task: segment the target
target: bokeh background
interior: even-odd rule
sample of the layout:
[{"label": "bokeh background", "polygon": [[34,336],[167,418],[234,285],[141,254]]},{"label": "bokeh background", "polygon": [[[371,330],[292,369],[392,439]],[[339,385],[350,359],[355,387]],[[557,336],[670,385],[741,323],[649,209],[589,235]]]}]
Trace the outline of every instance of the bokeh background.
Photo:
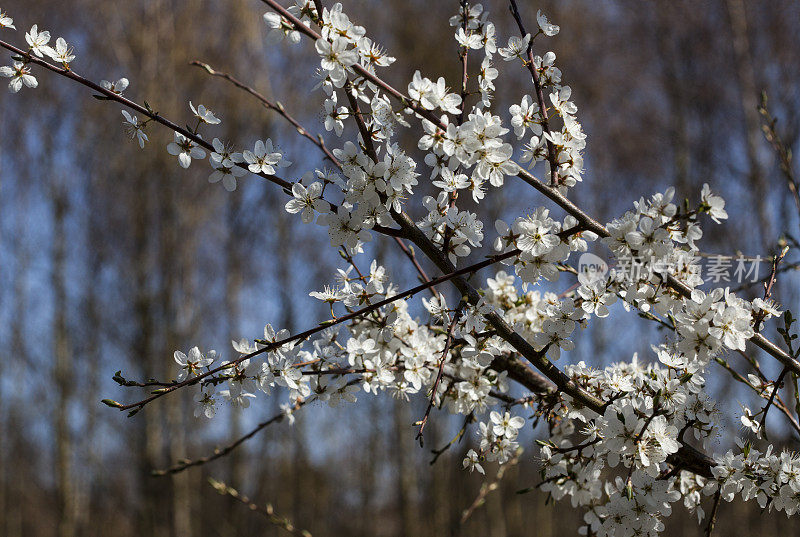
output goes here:
[{"label": "bokeh background", "polygon": [[[424,394],[407,404],[361,394],[357,404],[336,409],[314,406],[299,411],[294,426],[279,422],[224,458],[176,475],[152,478],[151,471],[230,443],[276,412],[287,394],[260,398],[244,413],[222,409],[213,421],[194,419],[189,393],[165,397],[131,419],[98,403],[103,397],[131,401],[143,392],[121,389],[110,379],[118,369],[129,378],[172,378],[176,373],[172,352],[198,344],[231,357],[230,339],[259,337],[265,322],[299,331],[327,317],[325,308],[307,294],[329,282],[341,261],[320,226],[305,226],[282,209],[286,199],[277,187],[253,177],[244,178],[233,195],[207,182],[208,164],[197,161],[185,172],[165,150],[172,133],[154,126],[144,152],[126,138],[119,106],[100,101],[66,79],[38,71],[39,89],[0,94],[0,535],[10,536],[134,536],[179,537],[277,535],[284,531],[208,485],[207,477],[219,479],[317,535],[575,535],[581,518],[565,501],[554,506],[540,493],[516,494],[539,483],[533,443],[464,524],[459,519],[480,493],[481,479],[460,469],[463,453],[475,443],[474,430],[431,466],[431,450],[450,441],[463,419],[434,411],[424,449],[415,443],[412,423],[424,413]],[[763,90],[785,143],[796,150],[800,131],[799,3],[794,0],[546,1],[520,3],[531,28],[539,8],[563,29],[558,37],[537,43],[537,53],[554,50],[588,136],[585,180],[569,196],[605,221],[632,207],[632,201],[675,184],[678,199],[697,199],[704,181],[726,198],[731,219],[722,226],[708,226],[703,252],[770,256],[782,238],[795,247],[799,217],[775,154],[763,137],[757,106]],[[76,45],[74,70],[94,80],[130,78],[126,95],[181,123],[189,121],[188,100],[210,106],[224,121],[207,134],[247,147],[259,138],[272,137],[294,163],[285,175],[294,179],[322,162],[315,148],[246,94],[188,64],[197,59],[230,73],[287,107],[311,132],[324,132],[313,75],[316,60],[310,44],[268,46],[259,0],[74,0],[7,0],[2,4],[20,31],[3,30],[0,38],[24,46],[24,32],[35,23]],[[459,84],[458,52],[446,19],[457,10],[457,0],[345,1],[345,10],[399,60],[384,75],[402,89],[415,70]],[[603,365],[638,353],[651,360],[650,346],[668,337],[654,325],[616,307],[614,315],[575,336],[576,349],[561,359]],[[798,522],[762,512],[753,504],[722,504],[717,531],[721,534],[797,534]],[[479,209],[486,219],[512,218],[548,201],[512,179],[507,189],[493,190]],[[725,449],[740,428],[734,410],[754,397],[716,368],[718,379],[709,385],[727,411],[718,449]],[[502,63],[495,110],[506,118],[508,106],[532,90],[519,65]],[[403,286],[415,284],[415,273],[390,242],[379,238],[369,248]],[[517,32],[504,1],[486,0],[502,42]],[[701,535],[703,527],[678,504],[666,535]],[[774,296],[797,313],[797,276],[789,271],[780,275]],[[798,447],[785,422],[774,411],[768,424],[774,443]],[[408,151],[415,151],[418,131],[401,135]],[[741,292],[753,298],[761,293],[757,286]],[[740,367],[746,362],[734,354],[728,359]],[[768,374],[778,372],[763,359]],[[498,469],[488,464],[490,481]],[[765,333],[777,340],[773,325]]]}]

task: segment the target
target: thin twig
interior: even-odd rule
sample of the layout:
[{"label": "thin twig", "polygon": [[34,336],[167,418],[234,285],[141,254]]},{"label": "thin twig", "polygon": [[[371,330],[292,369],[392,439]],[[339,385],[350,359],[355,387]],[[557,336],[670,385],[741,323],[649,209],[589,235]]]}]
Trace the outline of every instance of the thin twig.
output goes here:
[{"label": "thin twig", "polygon": [[[411,262],[419,275],[422,282],[429,282],[430,279],[426,272],[420,264],[416,257],[415,253],[399,238],[394,238],[403,253]],[[430,291],[434,297],[439,297],[439,293],[435,286],[431,286]]]},{"label": "thin twig", "polygon": [[771,116],[767,106],[767,97],[766,93],[762,93],[759,111],[765,121],[762,127],[766,140],[771,144],[778,157],[781,169],[794,200],[799,215],[800,213],[800,192],[798,192],[798,183],[793,166],[791,150],[787,147],[778,133],[775,127],[777,120]]},{"label": "thin twig", "polygon": [[[764,300],[770,299],[773,287],[775,283],[779,265],[789,250],[788,245],[782,249],[781,252],[773,257],[770,275],[768,281],[764,283]],[[755,320],[754,325],[754,331],[759,332],[761,324],[766,316],[766,312],[762,311],[754,316]]]},{"label": "thin twig", "polygon": [[[164,469],[154,470],[150,474],[154,476],[163,476],[178,473],[195,466],[203,465],[225,456],[267,427],[275,423],[282,421],[286,416],[286,412],[281,411],[269,419],[259,424],[252,430],[232,443],[222,448],[218,448],[214,450],[213,454],[192,460],[183,460],[172,466]],[[296,401],[289,411],[293,412],[296,411],[308,402],[316,398],[301,400]]]},{"label": "thin twig", "polygon": [[466,417],[462,426],[456,435],[445,445],[441,448],[437,449],[432,449],[431,452],[434,456],[429,464],[431,465],[435,464],[439,457],[449,449],[456,443],[462,440],[469,424],[474,420],[474,412],[470,412]]},{"label": "thin twig", "polygon": [[721,488],[719,488],[716,493],[714,499],[712,510],[709,517],[709,521],[707,526],[705,530],[705,537],[710,537],[714,529],[716,521],[716,518],[721,498]]},{"label": "thin twig", "polygon": [[264,107],[277,113],[289,122],[297,131],[301,135],[316,145],[337,168],[341,168],[338,161],[332,153],[327,147],[321,135],[313,136],[292,116],[288,113],[283,105],[279,102],[273,102],[251,87],[243,83],[228,73],[217,71],[208,64],[194,59],[190,64],[201,68],[209,74],[226,80],[238,88],[246,92],[256,98]]},{"label": "thin twig", "polygon": [[[549,133],[549,120],[546,102],[544,97],[543,90],[534,62],[532,50],[533,46],[533,38],[531,38],[527,48],[527,60],[526,65],[531,75],[538,103],[542,117],[542,127],[544,135]],[[547,138],[546,142],[548,153],[548,159],[550,167],[551,186],[558,186],[559,181],[558,176],[558,165],[556,152],[554,144]],[[515,20],[523,39],[528,33],[525,28],[515,0],[509,0],[511,13]]]},{"label": "thin twig", "polygon": [[416,437],[419,442],[421,447],[423,446],[423,433],[436,397],[437,390],[442,378],[447,355],[450,349],[454,330],[463,311],[464,304],[462,302],[457,308],[450,323],[444,348],[438,364],[438,370],[436,378],[434,382],[430,398],[423,418],[417,422],[419,429]]},{"label": "thin twig", "polygon": [[122,404],[111,401],[105,403],[122,411],[134,409],[138,410],[154,400],[183,387],[196,384],[205,378],[224,369],[228,369],[243,361],[276,349],[288,343],[303,340],[330,327],[355,319],[396,301],[410,297],[430,287],[457,277],[477,271],[518,254],[517,250],[498,255],[431,280],[409,289],[392,297],[385,299],[343,316],[321,323],[321,325],[275,342],[255,351],[240,357],[224,365],[165,388],[140,401],[128,404]]},{"label": "thin twig", "polygon": [[788,368],[784,368],[775,382],[772,388],[771,393],[766,405],[763,410],[763,414],[760,423],[759,430],[764,432],[765,439],[767,436],[765,426],[766,419],[767,415],[769,409],[772,405],[776,395],[782,385],[783,379],[788,372]]},{"label": "thin twig", "polygon": [[269,503],[262,506],[252,501],[246,496],[241,494],[236,490],[222,482],[210,477],[207,482],[220,494],[228,496],[247,506],[251,510],[259,513],[266,517],[270,523],[294,535],[301,537],[311,537],[311,533],[307,530],[302,529],[295,527],[291,521],[286,517],[282,517],[275,514],[273,506]]},{"label": "thin twig", "polygon": [[[778,395],[773,403],[774,406],[785,415],[793,429],[800,435],[800,423],[794,415],[793,416],[788,408]],[[760,397],[764,398],[763,394],[758,392],[750,383],[746,378],[736,371],[724,360],[716,356],[714,360],[730,374],[735,380],[744,384],[757,392]]]},{"label": "thin twig", "polygon": [[513,457],[500,467],[494,480],[488,483],[484,482],[481,486],[480,490],[477,496],[470,506],[463,512],[459,524],[463,525],[470,517],[476,509],[484,504],[487,496],[498,488],[500,482],[503,478],[507,470],[516,465],[523,451],[521,448],[518,447]]}]

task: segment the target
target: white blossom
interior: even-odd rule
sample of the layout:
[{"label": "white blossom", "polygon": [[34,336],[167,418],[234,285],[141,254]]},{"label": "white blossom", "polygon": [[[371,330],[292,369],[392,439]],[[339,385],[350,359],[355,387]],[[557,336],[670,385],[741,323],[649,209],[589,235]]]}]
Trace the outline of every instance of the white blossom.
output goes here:
[{"label": "white blossom", "polygon": [[36,88],[38,85],[38,81],[34,76],[30,74],[30,69],[23,62],[14,61],[11,66],[4,66],[0,67],[0,76],[11,77],[8,88],[12,93],[16,93],[21,89],[23,85],[30,88]]},{"label": "white blossom", "polygon": [[[176,131],[174,134],[174,140],[167,147],[168,153],[178,157],[179,165],[184,168],[188,168],[190,166],[192,159],[200,159],[205,158],[205,150],[197,146],[196,143],[182,134]],[[142,143],[140,138],[140,144]]]}]

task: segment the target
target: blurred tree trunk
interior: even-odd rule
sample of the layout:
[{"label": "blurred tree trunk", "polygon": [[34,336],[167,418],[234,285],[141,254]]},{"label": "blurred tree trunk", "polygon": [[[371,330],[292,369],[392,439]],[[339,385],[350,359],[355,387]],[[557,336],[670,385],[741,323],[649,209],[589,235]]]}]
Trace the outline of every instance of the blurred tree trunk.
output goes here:
[{"label": "blurred tree trunk", "polygon": [[[0,534],[7,535],[9,527],[6,506],[9,476],[7,471],[8,457],[6,439],[9,434],[6,418],[6,405],[8,398],[2,382],[0,382],[0,408]],[[15,263],[0,266],[0,277],[11,283],[11,301],[16,311],[24,311],[20,303],[22,274],[19,268],[24,258],[19,243],[12,245],[6,245],[14,254]],[[19,350],[15,344],[20,336],[19,317],[15,315],[11,323],[11,345],[5,346],[0,356],[0,380],[5,378],[5,364],[10,362],[19,354]],[[11,196],[1,174],[0,177],[0,211],[7,210],[5,206],[11,206]],[[0,145],[0,169],[3,169],[4,161],[3,147]],[[0,234],[0,245],[6,242],[8,235]]]},{"label": "blurred tree trunk", "polygon": [[688,114],[686,102],[689,97],[680,67],[684,60],[675,49],[680,46],[675,42],[675,36],[670,32],[673,15],[669,7],[663,4],[655,4],[656,14],[656,40],[661,62],[663,77],[663,83],[668,99],[671,119],[670,132],[673,145],[673,165],[674,181],[679,195],[688,196],[691,188],[691,151],[687,120]]},{"label": "blurred tree trunk", "polygon": [[[194,241],[181,239],[185,219],[189,221],[187,227],[192,228],[192,208],[176,193],[174,184],[164,185],[159,198],[159,210],[162,220],[161,228],[160,269],[162,285],[160,292],[160,305],[163,330],[163,349],[155,355],[164,363],[162,378],[174,378],[174,366],[168,358],[173,350],[178,348],[180,341],[193,339],[199,335],[194,328],[197,307],[192,287],[194,265],[191,261],[196,254],[192,247]],[[172,494],[171,511],[172,535],[176,537],[192,537],[191,515],[191,498],[193,492],[190,488],[188,472],[179,472],[170,476]],[[167,424],[167,444],[170,462],[178,460],[186,455],[186,431],[187,425],[184,414],[187,392],[183,391],[165,399]]]},{"label": "blurred tree trunk", "polygon": [[[132,202],[133,213],[139,216],[133,222],[134,305],[136,320],[136,328],[131,346],[134,361],[141,376],[145,378],[160,370],[154,356],[154,302],[149,284],[152,266],[148,238],[152,231],[151,226],[153,210],[151,206],[149,189],[145,183],[141,188],[135,189]],[[159,515],[163,501],[164,486],[150,475],[150,471],[160,466],[162,439],[160,416],[157,412],[143,411],[138,415],[140,431],[132,432],[139,445],[135,451],[138,457],[138,468],[135,474],[138,478],[140,487],[140,514],[137,518],[139,525],[139,533],[156,537],[166,537],[165,528]]]},{"label": "blurred tree trunk", "polygon": [[[84,354],[86,387],[82,399],[83,410],[86,421],[86,429],[81,439],[81,465],[84,469],[80,481],[80,491],[76,500],[77,512],[76,528],[79,535],[88,535],[95,507],[95,493],[97,488],[94,477],[101,473],[101,450],[96,441],[98,433],[98,412],[101,398],[99,387],[101,368],[101,337],[105,330],[101,311],[99,287],[105,251],[100,231],[102,223],[95,220],[95,215],[91,212],[86,221],[86,243],[92,245],[92,251],[88,253],[86,294],[83,312],[85,323],[89,328],[86,332]],[[90,206],[99,206],[95,181],[89,181],[86,190],[86,196]]]},{"label": "blurred tree trunk", "polygon": [[736,72],[742,112],[745,120],[745,140],[748,169],[747,178],[753,198],[753,202],[757,209],[762,247],[771,249],[776,238],[772,236],[769,200],[767,193],[769,188],[759,159],[758,150],[762,139],[761,124],[758,112],[758,95],[748,34],[746,7],[743,0],[726,0],[734,49]]},{"label": "blurred tree trunk", "polygon": [[[225,305],[228,328],[229,340],[239,340],[242,335],[238,333],[240,318],[240,310],[239,297],[241,292],[243,280],[243,262],[241,253],[239,249],[239,226],[242,202],[240,189],[231,193],[227,202],[227,210],[228,234],[225,245],[226,277],[225,284]],[[247,474],[246,445],[231,452],[229,457],[228,468],[230,482],[233,487],[241,489],[244,484]],[[237,409],[231,409],[229,422],[230,426],[228,442],[233,442],[237,440],[243,435],[242,418],[242,412]],[[241,522],[239,517],[234,509],[228,509],[226,520],[226,534],[232,536],[240,534]]]},{"label": "blurred tree trunk", "polygon": [[[454,457],[449,457],[450,453],[445,452],[434,465],[426,466],[430,473],[432,482],[430,491],[432,508],[431,534],[435,536],[443,536],[448,535],[448,516],[452,508],[449,478],[450,470],[449,466],[454,463]],[[440,448],[452,439],[447,438],[446,419],[450,416],[442,415],[439,420],[434,421],[428,425],[430,432],[429,445],[425,446],[425,459],[432,458],[431,450]],[[455,450],[458,446],[452,446],[451,449]]]},{"label": "blurred tree trunk", "polygon": [[393,446],[395,466],[397,493],[399,513],[401,523],[402,535],[418,535],[420,531],[420,515],[417,510],[416,500],[418,487],[417,472],[412,451],[408,449],[409,445],[408,438],[415,434],[415,429],[410,426],[412,422],[408,409],[414,407],[404,402],[393,401],[393,429],[394,433]]},{"label": "blurred tree trunk", "polygon": [[53,336],[54,378],[57,399],[54,411],[54,423],[56,455],[54,461],[58,500],[58,513],[59,517],[58,532],[59,537],[71,537],[75,536],[76,510],[76,497],[72,471],[73,443],[70,428],[70,409],[73,386],[73,361],[71,343],[67,328],[66,253],[66,240],[65,221],[68,204],[66,189],[58,182],[51,188],[52,216],[53,220],[52,283],[54,294],[54,311],[52,332]]},{"label": "blurred tree trunk", "polygon": [[[359,535],[372,536],[379,534],[382,524],[378,513],[379,505],[377,501],[380,461],[379,457],[368,456],[362,458],[359,464],[363,477],[360,481],[361,503],[360,507],[362,512],[370,516],[359,517]],[[381,416],[380,401],[372,399],[366,403],[368,407],[365,411],[369,414],[365,424],[367,430],[366,449],[367,453],[379,453],[381,448],[381,437],[379,425]]]},{"label": "blurred tree trunk", "polygon": [[[0,513],[0,533],[9,537],[20,537],[22,533],[22,509],[10,509],[11,499],[21,497],[24,491],[21,477],[22,465],[18,464],[19,454],[14,451],[14,444],[19,432],[12,427],[15,409],[11,404],[12,398],[19,394],[20,387],[15,382],[16,388],[5,390],[6,383],[0,382],[0,439]],[[13,247],[15,261],[14,265],[12,302],[15,314],[11,318],[11,344],[7,359],[0,359],[0,379],[14,378],[14,368],[5,368],[14,364],[25,366],[29,360],[25,336],[26,322],[26,313],[29,309],[29,302],[26,290],[29,283],[29,272],[31,261],[31,255],[22,237],[26,236],[24,219],[18,218],[14,221],[13,232],[8,238],[17,237]],[[4,195],[0,196],[0,200],[11,205],[24,206],[27,201],[26,193],[21,185],[16,188],[14,197],[8,195],[8,186],[1,190]]]}]

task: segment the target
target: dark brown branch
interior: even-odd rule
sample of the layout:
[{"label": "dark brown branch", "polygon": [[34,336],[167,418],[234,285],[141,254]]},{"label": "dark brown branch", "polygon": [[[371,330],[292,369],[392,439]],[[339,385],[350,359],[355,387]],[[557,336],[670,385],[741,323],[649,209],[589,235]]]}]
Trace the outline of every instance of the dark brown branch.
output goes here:
[{"label": "dark brown branch", "polygon": [[[0,41],[0,46],[23,57],[26,62],[35,64],[79,83],[101,94],[107,100],[111,100],[119,103],[181,134],[193,142],[209,151],[214,151],[212,144],[193,133],[155,112],[117,93],[111,91],[79,75],[70,69],[64,68],[50,63],[3,41]],[[291,188],[291,183],[277,176],[261,173],[255,174],[277,185],[290,192]],[[248,168],[246,164],[235,164],[246,170]]]},{"label": "dark brown branch", "polygon": [[354,319],[367,314],[389,304],[412,296],[430,287],[480,270],[505,259],[512,257],[519,252],[510,251],[500,255],[490,257],[483,261],[463,268],[436,278],[409,289],[397,295],[388,298],[338,318],[321,323],[318,327],[312,328],[298,334],[270,344],[254,352],[241,356],[225,365],[210,370],[204,373],[162,389],[143,400],[125,405],[111,401],[106,405],[123,410],[140,409],[154,400],[183,387],[196,384],[205,378],[224,369],[229,369],[242,361],[276,349],[285,344],[306,339],[312,335],[331,327]]},{"label": "dark brown branch", "polygon": [[[603,238],[609,236],[608,230],[569,200],[554,186],[550,186],[540,181],[529,172],[520,167],[518,177],[536,189],[555,203],[576,219],[581,229],[591,231]],[[413,110],[419,115],[442,128],[446,128],[439,119],[432,112],[425,109],[375,75],[358,65],[352,67],[357,73],[378,86],[385,92],[398,100],[405,106]],[[782,349],[760,334],[755,334],[750,341],[788,367],[796,374],[800,374],[800,362],[791,357]],[[289,21],[293,23],[298,31],[315,40],[321,38],[318,34],[303,24],[275,0],[261,0]],[[682,297],[689,298],[692,289],[672,276],[668,276],[666,284]],[[429,252],[423,248],[426,254],[430,256]]]}]

